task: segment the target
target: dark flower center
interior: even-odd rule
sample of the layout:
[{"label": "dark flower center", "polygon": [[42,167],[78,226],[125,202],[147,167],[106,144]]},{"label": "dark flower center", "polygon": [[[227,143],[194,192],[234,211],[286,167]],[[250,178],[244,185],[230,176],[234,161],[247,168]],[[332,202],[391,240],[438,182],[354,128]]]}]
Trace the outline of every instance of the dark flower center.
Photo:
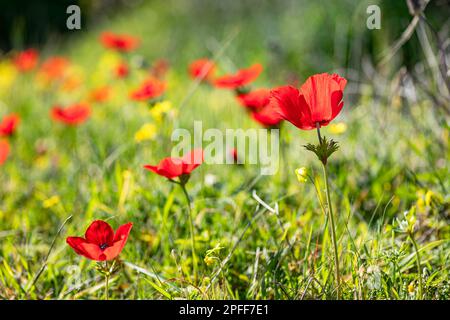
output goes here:
[{"label": "dark flower center", "polygon": [[108,246],[105,242],[104,244],[101,244],[100,247],[101,250],[105,250]]}]

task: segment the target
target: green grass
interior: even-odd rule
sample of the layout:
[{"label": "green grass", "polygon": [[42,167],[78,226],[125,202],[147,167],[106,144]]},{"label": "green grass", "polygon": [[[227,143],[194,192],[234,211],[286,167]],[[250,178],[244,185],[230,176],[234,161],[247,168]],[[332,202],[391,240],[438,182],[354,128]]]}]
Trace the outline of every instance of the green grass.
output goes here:
[{"label": "green grass", "polygon": [[[199,266],[200,283],[193,287],[187,206],[181,190],[164,179],[143,169],[144,164],[157,162],[171,153],[171,131],[178,127],[192,129],[194,120],[202,120],[204,128],[257,128],[229,92],[202,85],[195,89],[185,70],[189,62],[203,56],[214,56],[227,39],[232,39],[217,61],[223,73],[260,61],[266,68],[254,87],[270,87],[284,84],[289,73],[294,72],[301,81],[313,73],[331,71],[341,65],[342,53],[333,49],[333,36],[323,25],[333,23],[321,14],[331,9],[311,3],[289,9],[264,3],[261,8],[234,4],[224,8],[194,7],[193,2],[169,2],[165,4],[150,3],[76,34],[63,44],[44,48],[44,54],[65,54],[80,67],[85,76],[82,85],[71,92],[40,89],[31,76],[18,76],[8,89],[0,90],[0,116],[13,111],[21,114],[22,122],[11,142],[12,150],[9,160],[0,169],[0,299],[103,299],[103,279],[95,269],[95,263],[76,255],[64,241],[67,236],[82,235],[93,219],[104,219],[116,227],[130,221],[135,225],[121,255],[122,269],[110,280],[110,299],[334,299],[336,295],[334,277],[332,244],[313,183],[300,184],[295,178],[294,169],[305,165],[323,189],[324,183],[318,161],[301,146],[316,139],[315,131],[300,131],[287,123],[283,129],[282,142],[287,144],[287,159],[276,176],[260,176],[258,166],[202,165],[193,174],[186,188],[194,200],[193,208]],[[333,207],[335,212],[342,279],[341,290],[343,299],[446,299],[450,297],[449,271],[450,242],[448,190],[448,122],[430,100],[420,96],[417,103],[409,104],[387,93],[396,83],[388,81],[381,99],[370,82],[360,85],[350,77],[344,110],[337,120],[347,123],[348,131],[336,137],[326,126],[321,133],[339,141],[340,149],[330,158],[329,165]],[[136,144],[134,134],[144,123],[154,122],[146,106],[128,102],[127,93],[142,79],[144,71],[135,68],[129,80],[122,81],[97,78],[98,62],[106,52],[97,41],[100,30],[110,30],[134,34],[142,38],[142,46],[138,51],[148,62],[163,57],[171,61],[166,100],[171,101],[177,114],[158,123],[158,134],[155,140]],[[86,96],[90,89],[107,83],[114,88],[114,98],[104,104],[94,104],[92,119],[77,129],[66,128],[51,121],[48,111],[53,104],[76,102]],[[344,27],[365,23],[363,7],[353,8],[350,1],[342,8],[335,7],[336,19]],[[404,219],[403,213],[411,209],[417,220],[413,239],[417,243],[420,259],[419,271],[413,241],[399,229],[397,219]],[[269,212],[254,199],[253,192],[272,207],[279,206],[278,214]],[[206,175],[215,175],[216,184],[205,183]],[[272,40],[284,50],[277,51],[269,44]],[[419,274],[422,274],[422,297],[419,296]],[[58,234],[59,228],[70,215],[69,219]],[[46,260],[53,239],[54,246]]]}]

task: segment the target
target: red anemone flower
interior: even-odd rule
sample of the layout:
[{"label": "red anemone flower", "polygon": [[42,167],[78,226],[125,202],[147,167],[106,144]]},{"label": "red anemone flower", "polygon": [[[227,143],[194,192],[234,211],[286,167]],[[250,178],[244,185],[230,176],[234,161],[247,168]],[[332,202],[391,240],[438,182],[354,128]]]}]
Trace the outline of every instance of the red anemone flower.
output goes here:
[{"label": "red anemone flower", "polygon": [[194,61],[189,65],[188,71],[192,79],[200,79],[210,81],[213,79],[215,73],[216,67],[213,61],[210,60],[206,58],[202,58]]},{"label": "red anemone flower", "polygon": [[274,109],[270,104],[265,107],[259,110],[255,111],[252,112],[252,118],[257,122],[263,126],[266,127],[275,127],[279,125],[279,124],[283,119],[280,115],[277,109]]},{"label": "red anemone flower", "polygon": [[130,92],[130,99],[137,101],[145,101],[154,99],[159,97],[165,92],[166,86],[165,82],[153,77],[150,77],[142,83],[139,88]]},{"label": "red anemone flower", "polygon": [[63,57],[59,57],[57,56],[55,57],[51,57],[44,61],[39,70],[41,74],[45,76],[48,80],[58,79],[63,77],[66,70],[69,65],[69,60]]},{"label": "red anemone flower", "polygon": [[36,67],[38,61],[39,55],[37,50],[33,49],[27,49],[27,50],[20,52],[14,57],[13,61],[17,69],[21,72],[26,72],[30,71]]},{"label": "red anemone flower", "polygon": [[181,158],[168,157],[161,160],[157,166],[149,165],[145,165],[144,168],[148,170],[156,173],[169,179],[172,179],[184,175],[188,175],[203,162],[203,149],[195,149],[187,154]]},{"label": "red anemone flower", "polygon": [[126,243],[132,226],[132,223],[125,224],[119,227],[115,233],[110,225],[104,221],[100,220],[96,220],[89,226],[85,233],[85,237],[68,237],[66,241],[74,250],[78,254],[92,260],[98,261],[113,260],[120,254]]},{"label": "red anemone flower", "polygon": [[269,104],[270,98],[270,91],[269,89],[261,88],[262,89],[257,89],[252,91],[248,93],[238,94],[237,98],[241,105],[248,108],[252,110],[256,110],[260,109],[264,107]]},{"label": "red anemone flower", "polygon": [[259,76],[263,69],[262,64],[255,64],[250,67],[246,69],[240,69],[237,73],[225,75],[220,77],[216,78],[214,82],[215,86],[219,88],[232,89],[236,89],[247,85],[255,80]]},{"label": "red anemone flower", "polygon": [[130,35],[122,34],[117,34],[110,32],[103,32],[100,37],[101,42],[106,48],[116,50],[120,52],[129,52],[135,49],[139,44],[139,39]]},{"label": "red anemone flower", "polygon": [[20,121],[20,117],[17,114],[13,113],[3,117],[3,119],[0,123],[0,136],[9,136],[13,135]]},{"label": "red anemone flower", "polygon": [[290,122],[299,128],[305,130],[315,129],[317,125],[322,126],[328,125],[340,112],[344,103],[342,100],[343,96],[343,92],[347,82],[346,79],[336,74],[330,75],[326,73],[314,75],[308,78],[304,84],[298,89],[291,86],[285,86],[277,88],[271,91],[270,105],[274,108],[278,110],[282,118]]},{"label": "red anemone flower", "polygon": [[89,105],[82,103],[69,106],[65,108],[58,106],[54,106],[51,111],[51,115],[54,120],[68,125],[75,126],[80,124],[86,121],[90,115],[91,111]]},{"label": "red anemone flower", "polygon": [[5,162],[8,157],[10,151],[10,147],[8,141],[4,139],[0,140],[0,165],[1,165]]}]

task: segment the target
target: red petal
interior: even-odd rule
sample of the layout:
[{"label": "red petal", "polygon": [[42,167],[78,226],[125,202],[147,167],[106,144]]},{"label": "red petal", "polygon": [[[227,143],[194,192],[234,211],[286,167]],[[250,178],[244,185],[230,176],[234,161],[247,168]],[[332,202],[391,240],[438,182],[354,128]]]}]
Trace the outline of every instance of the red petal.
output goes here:
[{"label": "red petal", "polygon": [[183,157],[182,159],[183,163],[183,174],[188,174],[190,173],[201,164],[202,164],[204,159],[203,150],[201,149],[194,149]]},{"label": "red petal", "polygon": [[89,244],[84,238],[78,237],[68,237],[66,240],[67,244],[73,248],[76,253],[85,257],[92,260],[98,260],[95,258],[98,258],[100,249],[98,246],[94,245],[89,245]]},{"label": "red petal", "polygon": [[96,220],[87,229],[85,234],[85,238],[89,243],[94,244],[98,246],[107,245],[112,245],[114,236],[114,232],[110,225],[104,221],[100,220]]},{"label": "red petal", "polygon": [[123,249],[127,241],[130,232],[132,227],[132,223],[128,223],[119,227],[116,232],[114,237],[114,241],[113,245],[105,249],[103,253],[106,255],[106,260],[111,260],[117,257]]},{"label": "red petal", "polygon": [[342,98],[342,88],[345,88],[346,80],[338,75],[330,75],[326,73],[314,75],[308,78],[306,82],[301,87],[301,93],[303,94],[311,112],[311,119],[314,124],[318,122],[322,125],[329,123],[334,118],[333,113],[336,117],[340,101]]},{"label": "red petal", "polygon": [[237,73],[223,76],[216,79],[214,83],[217,87],[221,88],[234,89],[244,86],[252,82],[259,76],[263,69],[262,64],[255,64],[250,67],[246,69],[240,69]]},{"label": "red petal", "polygon": [[251,109],[259,109],[265,106],[269,103],[270,95],[270,90],[268,89],[260,88],[262,89],[257,89],[250,92],[246,94],[242,94],[238,96],[237,97],[238,101],[244,106]]},{"label": "red petal", "polygon": [[252,118],[258,122],[262,125],[266,127],[270,127],[278,125],[282,120],[282,118],[280,114],[270,105],[268,105],[268,106],[262,109],[261,111],[252,113]]},{"label": "red petal", "polygon": [[313,129],[315,125],[311,123],[310,111],[305,101],[304,97],[300,94],[299,90],[291,86],[284,86],[271,90],[270,106],[273,110],[281,115],[282,118],[290,122],[299,128],[305,130]]},{"label": "red petal", "polygon": [[167,178],[171,179],[179,176],[184,173],[183,172],[183,163],[181,159],[175,158],[169,158],[171,157],[161,160],[157,167],[149,165],[143,167],[147,169]]}]

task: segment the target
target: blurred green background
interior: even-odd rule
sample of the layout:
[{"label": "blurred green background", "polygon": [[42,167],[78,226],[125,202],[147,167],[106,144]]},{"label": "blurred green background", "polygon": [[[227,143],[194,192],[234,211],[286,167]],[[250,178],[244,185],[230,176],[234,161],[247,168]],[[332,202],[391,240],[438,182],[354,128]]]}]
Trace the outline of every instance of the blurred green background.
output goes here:
[{"label": "blurred green background", "polygon": [[[368,57],[374,61],[379,60],[381,53],[390,46],[412,20],[405,0],[363,1],[344,0],[338,1],[320,0],[316,1],[300,0],[283,0],[279,1],[257,0],[236,1],[180,0],[159,1],[89,0],[72,1],[68,0],[52,1],[48,0],[30,1],[0,1],[0,49],[4,51],[32,46],[43,46],[57,43],[61,40],[66,43],[95,28],[117,17],[122,21],[121,28],[125,30],[135,29],[147,42],[159,41],[161,45],[152,49],[152,55],[160,56],[174,55],[173,60],[183,59],[176,54],[182,50],[186,57],[204,54],[205,48],[214,46],[216,41],[221,41],[234,29],[239,29],[239,36],[233,46],[232,57],[237,60],[244,49],[254,53],[249,57],[256,59],[262,51],[274,68],[278,65],[284,72],[272,71],[271,76],[289,77],[287,70],[308,74],[318,70],[327,70],[339,67],[360,71],[362,60]],[[450,14],[450,2],[446,0],[433,0],[427,5],[426,16],[432,25],[442,26]],[[418,38],[414,36],[395,58],[410,68],[421,58]],[[82,31],[67,31],[65,9],[71,4],[80,5],[82,13]],[[366,29],[367,7],[373,4],[380,5],[382,16],[381,30],[370,30]]]}]

